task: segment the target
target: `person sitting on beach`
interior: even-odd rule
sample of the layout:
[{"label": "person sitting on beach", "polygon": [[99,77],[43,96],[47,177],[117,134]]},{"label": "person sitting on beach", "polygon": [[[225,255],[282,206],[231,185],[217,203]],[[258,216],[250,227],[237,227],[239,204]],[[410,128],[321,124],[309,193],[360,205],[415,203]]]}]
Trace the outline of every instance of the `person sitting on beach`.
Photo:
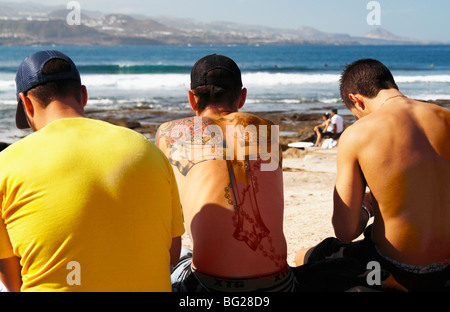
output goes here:
[{"label": "person sitting on beach", "polygon": [[319,146],[322,139],[322,137],[330,137],[334,135],[332,126],[330,126],[331,122],[331,121],[330,117],[328,113],[326,113],[322,115],[323,123],[314,127],[314,131],[316,134],[317,138],[314,146],[318,147]]},{"label": "person sitting on beach", "polygon": [[282,160],[277,127],[270,122],[251,114],[238,112],[245,103],[247,90],[242,87],[241,72],[235,62],[226,56],[212,54],[197,60],[191,71],[191,89],[188,93],[188,99],[197,116],[164,123],[158,129],[156,137],[157,143],[173,165],[179,187],[186,229],[192,241],[192,250],[186,249],[172,275],[173,290],[178,291],[291,291],[294,286],[294,278],[287,262],[287,246],[283,230],[283,217],[284,209]]},{"label": "person sitting on beach", "polygon": [[330,113],[331,115],[330,131],[333,134],[329,137],[334,140],[338,140],[342,134],[344,130],[344,120],[342,116],[338,115],[338,110],[335,108],[333,108]]},{"label": "person sitting on beach", "polygon": [[170,266],[178,262],[181,249],[181,236],[184,230],[180,200],[173,170],[165,155],[149,140],[137,132],[101,121],[86,118],[84,110],[88,97],[76,66],[68,56],[58,51],[37,51],[21,63],[16,76],[17,98],[16,124],[19,129],[32,127],[33,133],[8,147],[0,153],[0,276],[8,291],[171,291]]},{"label": "person sitting on beach", "polygon": [[[313,248],[300,251],[296,256],[296,264],[318,264],[322,259],[341,258],[351,258],[357,260],[364,268],[371,263],[380,264],[381,270],[389,272],[397,284],[396,289],[415,291],[420,290],[439,290],[450,285],[450,110],[439,106],[410,99],[400,92],[389,69],[377,60],[363,59],[348,65],[342,73],[340,84],[341,95],[346,105],[358,121],[345,130],[340,140],[337,158],[337,177],[334,194],[334,210],[332,220],[336,238],[329,238]],[[368,220],[374,215],[373,223],[367,227]],[[359,237],[364,231],[364,239],[353,241]],[[366,185],[371,191],[366,193]]]}]

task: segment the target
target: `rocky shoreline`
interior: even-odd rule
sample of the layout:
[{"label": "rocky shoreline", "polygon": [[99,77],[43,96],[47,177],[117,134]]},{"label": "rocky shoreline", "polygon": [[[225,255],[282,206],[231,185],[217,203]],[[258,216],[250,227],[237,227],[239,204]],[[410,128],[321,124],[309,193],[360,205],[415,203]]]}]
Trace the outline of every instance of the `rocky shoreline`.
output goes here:
[{"label": "rocky shoreline", "polygon": [[[170,111],[156,110],[152,108],[137,107],[131,108],[121,108],[110,110],[101,110],[92,108],[86,109],[86,116],[90,118],[102,120],[137,131],[152,140],[154,140],[157,129],[163,123],[172,120],[193,116],[193,112],[188,110]],[[274,111],[270,112],[254,112],[252,113],[266,119],[271,120],[274,124],[279,125],[280,135],[280,142],[282,150],[286,152],[289,143],[298,141],[315,142],[316,137],[313,130],[316,125],[322,123],[322,113],[311,112],[303,113],[280,111]],[[356,121],[353,116],[343,115],[346,127]],[[439,100],[430,102],[438,105],[447,107],[450,105],[450,101],[446,100]],[[9,143],[0,142],[0,151],[7,147]]]},{"label": "rocky shoreline", "polygon": [[[107,111],[90,109],[86,110],[86,116],[90,118],[102,120],[116,125],[125,127],[136,131],[144,135],[150,139],[154,140],[158,127],[163,123],[172,120],[193,116],[192,112],[177,112],[159,111],[151,109],[134,108],[130,109],[110,110]],[[288,144],[292,142],[301,141],[315,142],[314,126],[322,122],[322,113],[297,113],[275,112],[257,112],[252,114],[254,114],[274,122],[274,124],[279,125],[280,135],[280,142],[283,152],[288,148]],[[5,148],[10,144],[0,142],[0,151]],[[350,124],[353,121],[347,117],[346,123]]]},{"label": "rocky shoreline", "polygon": [[[173,120],[189,117],[194,115],[192,111],[185,110],[179,111],[168,111],[156,110],[151,108],[135,107],[137,108],[110,110],[98,110],[90,109],[86,110],[87,117],[104,120],[113,124],[126,127],[134,130],[143,134],[149,138],[154,139],[157,129],[162,123]],[[287,150],[289,143],[301,141],[308,142],[315,142],[316,136],[313,129],[317,125],[322,123],[322,117],[323,113],[312,112],[304,113],[280,111],[272,111],[268,112],[248,112],[269,120],[280,127],[280,143],[283,151]],[[446,107],[450,107],[450,100],[436,100],[427,102]],[[346,127],[350,125],[356,121],[353,116],[346,115],[342,115]],[[332,106],[321,108],[331,111]]]},{"label": "rocky shoreline", "polygon": [[[150,109],[135,108],[125,111],[101,111],[87,110],[87,116],[91,118],[104,120],[113,124],[129,128],[143,134],[149,138],[154,139],[158,126],[167,121],[193,116],[193,112],[177,112],[157,111]],[[322,123],[322,113],[289,113],[278,111],[272,112],[249,112],[269,120],[279,126],[280,134],[280,143],[283,151],[287,149],[289,143],[298,141],[315,142],[316,137],[313,130],[316,125]],[[346,126],[354,122],[354,117],[344,116]]]}]

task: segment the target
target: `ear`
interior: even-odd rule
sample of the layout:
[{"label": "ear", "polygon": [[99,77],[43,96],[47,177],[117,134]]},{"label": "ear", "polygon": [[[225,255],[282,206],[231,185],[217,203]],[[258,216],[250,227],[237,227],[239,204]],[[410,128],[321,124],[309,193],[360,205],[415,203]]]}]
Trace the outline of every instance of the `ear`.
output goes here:
[{"label": "ear", "polygon": [[193,110],[196,112],[198,111],[197,101],[195,96],[193,92],[192,91],[188,91],[188,96],[189,102]]},{"label": "ear", "polygon": [[240,96],[238,105],[238,109],[241,109],[244,105],[246,100],[247,94],[247,90],[248,89],[244,88],[241,90],[241,94]]},{"label": "ear", "polygon": [[361,110],[365,110],[365,106],[363,97],[359,94],[349,94],[349,99],[353,102],[356,109]]},{"label": "ear", "polygon": [[87,91],[86,86],[82,85],[81,90],[81,101],[82,107],[85,107],[87,103],[88,99],[88,95]]},{"label": "ear", "polygon": [[35,112],[33,104],[29,98],[25,94],[21,92],[19,95],[20,98],[23,104],[25,114],[29,117],[34,117],[34,114]]}]

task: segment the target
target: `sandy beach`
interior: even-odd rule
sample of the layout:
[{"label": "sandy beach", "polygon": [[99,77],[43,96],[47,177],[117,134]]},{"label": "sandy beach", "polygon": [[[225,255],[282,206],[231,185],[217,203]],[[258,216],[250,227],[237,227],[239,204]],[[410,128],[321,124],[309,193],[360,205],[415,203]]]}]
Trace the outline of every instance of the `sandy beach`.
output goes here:
[{"label": "sandy beach", "polygon": [[291,266],[295,265],[294,260],[296,252],[300,249],[316,245],[328,236],[335,236],[331,225],[332,207],[332,197],[336,175],[336,161],[337,147],[331,149],[313,148],[307,148],[304,150],[295,150],[289,149],[284,152],[283,168],[285,205],[284,230],[288,246],[288,262]]}]

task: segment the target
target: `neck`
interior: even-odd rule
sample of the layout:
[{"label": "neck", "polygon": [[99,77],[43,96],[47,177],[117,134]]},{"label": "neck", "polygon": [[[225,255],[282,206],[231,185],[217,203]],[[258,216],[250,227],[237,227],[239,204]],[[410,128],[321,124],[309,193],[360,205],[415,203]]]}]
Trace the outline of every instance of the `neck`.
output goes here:
[{"label": "neck", "polygon": [[35,123],[36,131],[44,127],[53,121],[58,119],[69,118],[85,117],[84,111],[80,104],[75,101],[65,101],[63,102],[56,100],[48,104],[46,108],[42,110],[40,116],[37,118],[35,118]]},{"label": "neck", "polygon": [[390,89],[388,90],[381,90],[377,97],[374,100],[374,104],[375,110],[380,109],[387,103],[396,98],[403,97],[405,97],[402,93],[395,89]]},{"label": "neck", "polygon": [[237,112],[237,109],[233,109],[228,106],[228,104],[221,104],[219,105],[209,105],[203,110],[201,112],[197,111],[197,116],[208,117],[226,115]]}]

